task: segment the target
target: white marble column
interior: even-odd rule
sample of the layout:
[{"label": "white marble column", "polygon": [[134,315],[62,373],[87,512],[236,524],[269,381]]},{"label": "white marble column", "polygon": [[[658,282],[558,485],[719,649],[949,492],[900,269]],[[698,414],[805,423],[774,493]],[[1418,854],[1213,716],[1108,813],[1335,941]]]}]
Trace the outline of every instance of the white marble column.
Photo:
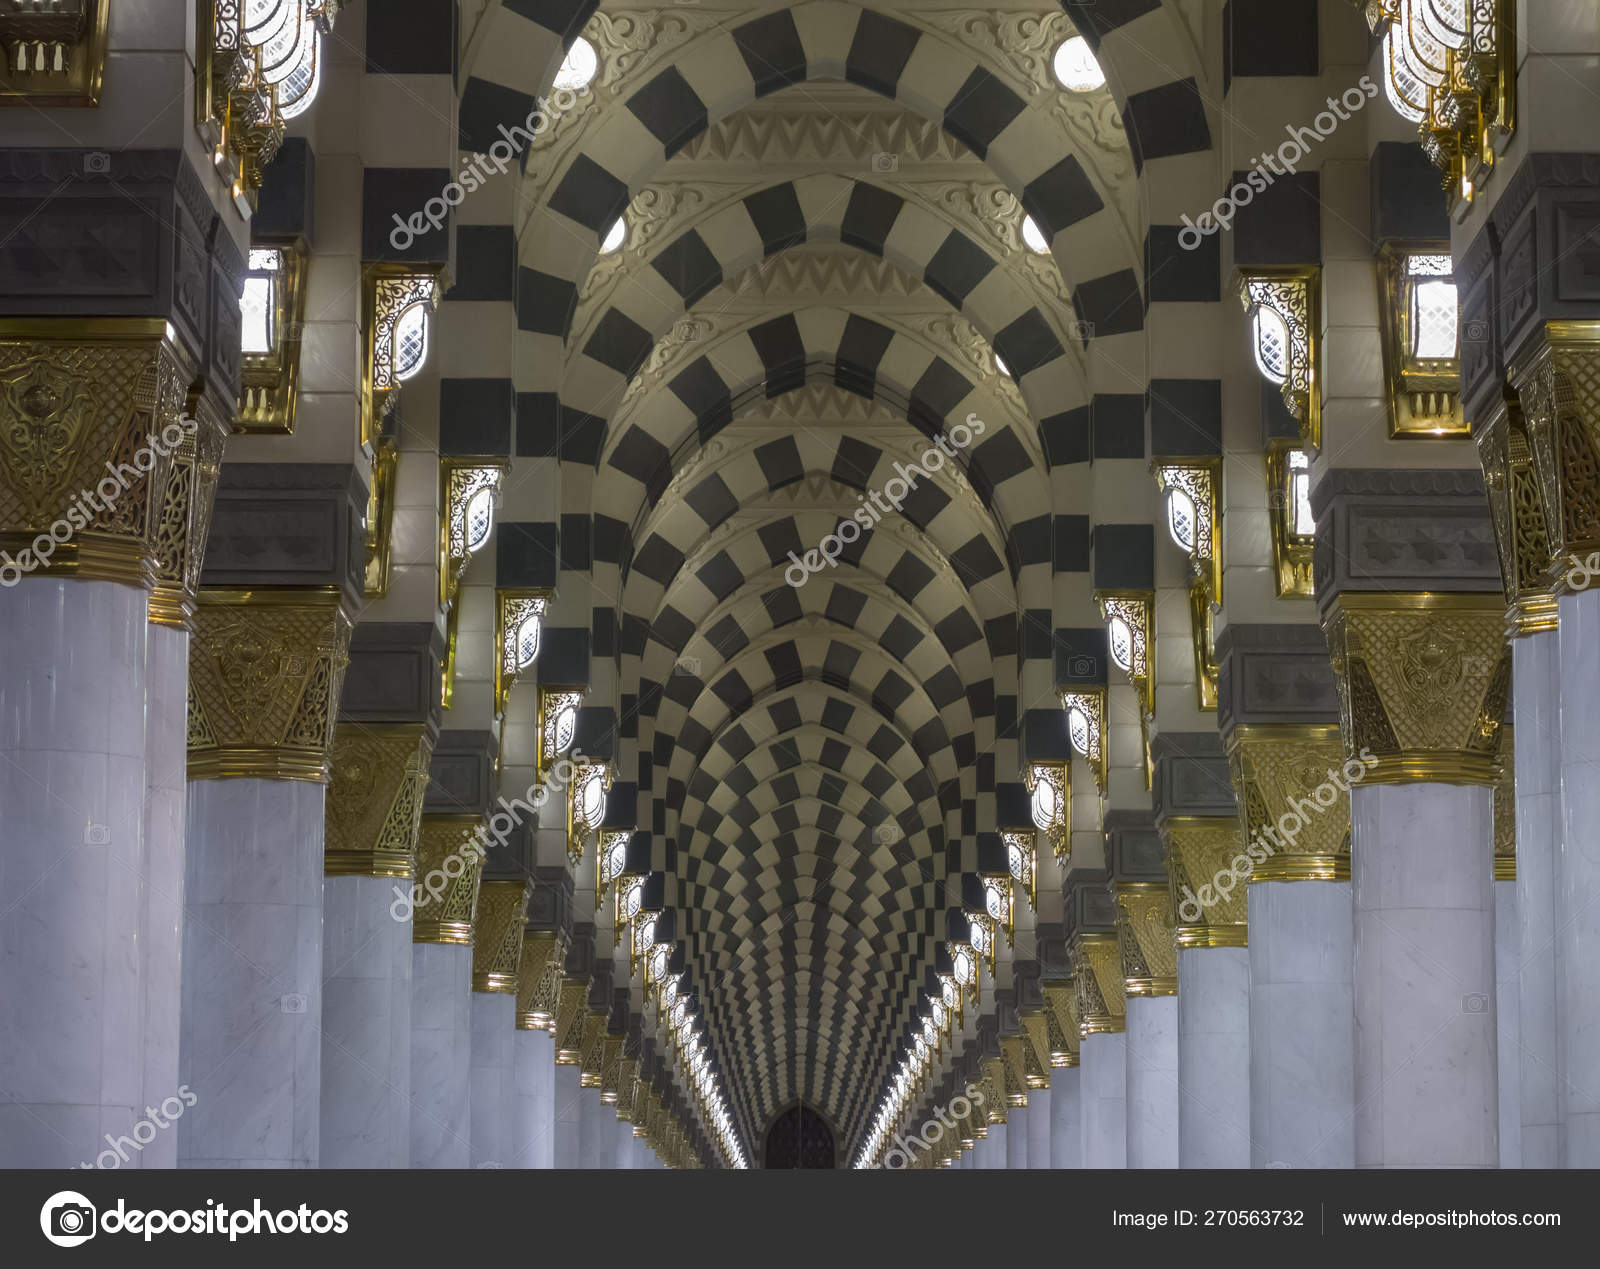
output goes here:
[{"label": "white marble column", "polygon": [[512,1166],[520,1168],[549,1169],[554,1167],[555,1115],[555,1083],[554,1040],[546,1029],[517,1029],[514,1041],[514,1078],[516,1089],[516,1110],[513,1128],[515,1134]]},{"label": "white marble column", "polygon": [[[1595,706],[1600,676],[1600,588],[1559,598],[1561,831],[1555,877],[1558,983],[1556,1006],[1561,1105],[1562,1168],[1600,1168],[1600,712]],[[1519,728],[1518,747],[1525,743]]]},{"label": "white marble column", "polygon": [[1252,881],[1248,888],[1250,992],[1250,1033],[1251,1167],[1351,1168],[1355,1161],[1354,1106],[1353,919],[1351,883],[1336,881]]},{"label": "white marble column", "polygon": [[1085,1037],[1080,1044],[1080,1121],[1082,1129],[1082,1167],[1087,1168],[1123,1168],[1127,1166],[1126,1035],[1121,1032],[1101,1032]]},{"label": "white marble column", "polygon": [[471,1161],[472,947],[466,945],[418,942],[413,944],[413,988],[410,1042],[411,1070],[410,1151],[412,1168],[467,1168]]},{"label": "white marble column", "polygon": [[1362,786],[1352,789],[1352,878],[1355,912],[1354,956],[1356,1167],[1495,1167],[1499,1163],[1492,857],[1492,790],[1486,786],[1418,783]]},{"label": "white marble column", "polygon": [[0,590],[0,856],[3,860],[4,906],[0,913],[0,974],[6,1015],[0,1038],[0,1166],[60,1169],[95,1163],[112,1141],[124,1140],[104,1166],[137,1167],[162,1128],[133,1131],[148,1119],[146,1069],[166,1069],[172,1060],[161,1016],[179,995],[177,960],[143,962],[138,940],[146,918],[146,887],[152,884],[144,821],[149,630],[146,591],[131,586],[33,576]]},{"label": "white marble column", "polygon": [[582,1098],[589,1092],[580,1087],[581,1069],[576,1063],[558,1064],[554,1067],[554,1120],[553,1165],[559,1169],[575,1169],[583,1166],[581,1155],[581,1114]]},{"label": "white marble column", "polygon": [[645,1139],[640,1137],[635,1137],[632,1144],[634,1161],[633,1165],[635,1169],[653,1169],[659,1166],[658,1160]]},{"label": "white marble column", "polygon": [[[145,1034],[144,1106],[154,1107],[179,1094],[179,1055],[181,1024],[181,989],[173,991],[170,986],[181,981],[184,916],[187,710],[189,634],[182,626],[151,622],[149,633],[145,824],[147,856],[142,932],[144,943],[143,1025]],[[141,1152],[139,1167],[173,1168],[178,1164],[178,1137],[176,1131],[162,1131]]]},{"label": "white marble column", "polygon": [[1007,1167],[1008,1151],[1008,1124],[990,1124],[987,1129],[988,1135],[979,1145],[979,1166],[987,1170],[1003,1170]]},{"label": "white marble column", "polygon": [[1053,1088],[1029,1090],[1028,1148],[1028,1167],[1034,1169],[1046,1169],[1053,1166],[1051,1156],[1051,1138],[1053,1119]]},{"label": "white marble column", "polygon": [[410,912],[396,903],[396,887],[404,894],[411,880],[349,874],[324,878],[321,1130],[321,1165],[326,1168],[407,1168],[410,1163],[410,1097],[413,946]]},{"label": "white marble column", "polygon": [[601,1091],[596,1088],[583,1088],[580,1093],[580,1166],[586,1169],[611,1169],[615,1167],[616,1136],[614,1132],[615,1110],[601,1102]]},{"label": "white marble column", "polygon": [[1009,1170],[1026,1170],[1029,1166],[1028,1148],[1030,1136],[1030,1123],[1033,1112],[1032,1095],[1030,1091],[1030,1105],[1026,1107],[1012,1107],[1008,1109],[1008,1119],[1006,1127],[1006,1156],[1004,1166]]},{"label": "white marble column", "polygon": [[1250,1168],[1250,968],[1248,947],[1181,947],[1178,953],[1178,1008],[1179,1166],[1185,1168]]},{"label": "white marble column", "polygon": [[511,1166],[516,1149],[512,1137],[515,1099],[514,1061],[516,994],[502,991],[472,991],[471,1000],[470,1150],[472,1167]]},{"label": "white marble column", "polygon": [[632,1169],[636,1166],[633,1147],[632,1125],[618,1120],[614,1130],[617,1138],[615,1161],[615,1166],[620,1169]]},{"label": "white marble column", "polygon": [[323,938],[323,843],[325,786],[308,780],[198,779],[188,785],[186,914],[183,989],[182,1062],[184,1081],[198,1100],[179,1122],[179,1163],[185,1167],[318,1167],[319,1147]]},{"label": "white marble column", "polygon": [[1057,1169],[1079,1169],[1083,1167],[1083,1134],[1080,1108],[1081,1066],[1054,1068],[1051,1075],[1050,1167]]},{"label": "white marble column", "polygon": [[1516,904],[1516,883],[1514,879],[1494,882],[1496,987],[1499,1168],[1520,1168],[1524,1166],[1521,1110],[1522,1054],[1520,1030],[1520,1003],[1518,961],[1521,933]]},{"label": "white marble column", "polygon": [[1132,1168],[1177,1168],[1179,1160],[1178,1139],[1179,1111],[1178,1080],[1178,1002],[1176,994],[1157,996],[1130,996],[1127,1001],[1126,1026],[1126,1059],[1127,1167]]},{"label": "white marble column", "polygon": [[[1513,705],[1515,742],[1516,864],[1515,888],[1519,947],[1517,961],[1519,980],[1516,1049],[1519,1056],[1521,1164],[1529,1168],[1559,1167],[1562,1157],[1561,1115],[1563,1099],[1558,1073],[1557,1028],[1558,954],[1556,879],[1562,825],[1560,742],[1561,714],[1560,639],[1555,630],[1513,639]],[[1501,1021],[1502,1044],[1509,1038]]]}]

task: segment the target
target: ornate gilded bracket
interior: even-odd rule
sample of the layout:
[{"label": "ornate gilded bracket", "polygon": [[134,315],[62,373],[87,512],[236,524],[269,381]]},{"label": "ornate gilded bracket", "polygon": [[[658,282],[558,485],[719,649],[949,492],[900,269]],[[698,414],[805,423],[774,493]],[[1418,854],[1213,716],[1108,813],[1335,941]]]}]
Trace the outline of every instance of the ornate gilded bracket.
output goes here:
[{"label": "ornate gilded bracket", "polygon": [[1062,703],[1067,715],[1067,730],[1072,747],[1091,767],[1101,798],[1107,796],[1109,764],[1107,718],[1107,691],[1102,687],[1070,689],[1062,694]]},{"label": "ornate gilded bracket", "polygon": [[41,109],[99,105],[107,46],[107,24],[111,0],[53,0],[47,5],[15,3],[0,12],[0,105]]},{"label": "ornate gilded bracket", "polygon": [[496,500],[509,464],[471,459],[441,458],[441,519],[439,568],[440,604],[446,611],[446,647],[441,686],[442,705],[449,709],[453,694],[459,609],[455,601],[463,577],[473,555],[487,544],[493,527]]},{"label": "ornate gilded bracket", "polygon": [[[1070,858],[1071,789],[1070,768],[1066,762],[1033,762],[1023,772],[1024,785],[1030,796],[1030,813],[1035,827],[1045,835],[1057,860],[1065,867]],[[1033,858],[1032,834],[1001,834],[1009,846],[1011,837],[1028,837],[1027,847],[1029,860]],[[1030,862],[1027,885],[1031,906],[1033,902],[1032,867]]]},{"label": "ornate gilded bracket", "polygon": [[1484,475],[1507,604],[1507,632],[1510,638],[1557,628],[1557,603],[1550,579],[1551,553],[1539,479],[1533,465],[1533,455],[1519,399],[1509,392],[1477,430],[1475,438]]},{"label": "ornate gilded bracket", "polygon": [[1276,595],[1280,598],[1311,598],[1315,595],[1312,565],[1315,531],[1310,508],[1310,451],[1291,443],[1274,440],[1266,450],[1265,461]]},{"label": "ornate gilded bracket", "polygon": [[1220,607],[1222,579],[1221,458],[1154,460],[1151,468],[1165,502],[1169,535],[1188,557],[1191,579],[1188,587],[1197,700],[1200,710],[1215,710],[1217,702],[1217,668],[1213,631],[1213,613]]},{"label": "ornate gilded bracket", "polygon": [[1457,291],[1448,241],[1413,247],[1384,246],[1377,262],[1380,295],[1380,312],[1391,438],[1466,437],[1469,433],[1461,408]]},{"label": "ornate gilded bracket", "polygon": [[1080,1039],[1096,1034],[1122,1032],[1125,1028],[1125,978],[1118,935],[1113,933],[1085,933],[1078,936],[1069,945],[1076,996],[1076,1010]]},{"label": "ornate gilded bracket", "polygon": [[566,937],[560,930],[530,930],[525,931],[518,977],[517,1028],[523,1030],[544,1030],[554,1035],[561,991],[562,973],[566,952]]},{"label": "ornate gilded bracket", "polygon": [[1250,861],[1238,819],[1221,817],[1173,816],[1157,821],[1164,845],[1170,889],[1168,905],[1176,920],[1176,947],[1241,947],[1247,944],[1247,887],[1250,869],[1240,876],[1234,871],[1242,853],[1247,865]]},{"label": "ornate gilded bracket", "polygon": [[1299,421],[1302,443],[1315,450],[1321,447],[1320,297],[1320,266],[1243,271],[1239,280],[1239,295],[1251,322],[1251,338],[1256,364],[1262,375],[1280,386],[1284,402],[1291,415]]},{"label": "ornate gilded bracket", "polygon": [[471,946],[474,940],[481,879],[486,854],[483,842],[484,817],[477,814],[424,814],[419,832],[412,912],[413,942]]},{"label": "ornate gilded bracket", "polygon": [[1116,884],[1117,925],[1126,997],[1175,995],[1177,990],[1177,945],[1173,915],[1168,887],[1160,884],[1137,882]]},{"label": "ornate gilded bracket", "polygon": [[365,559],[364,595],[368,600],[381,598],[387,593],[391,572],[391,552],[396,483],[400,454],[396,438],[382,435],[375,446],[364,536]]},{"label": "ornate gilded bracket", "polygon": [[1127,674],[1135,694],[1144,754],[1144,782],[1147,789],[1151,786],[1152,768],[1149,753],[1149,724],[1155,714],[1155,656],[1154,591],[1095,591],[1095,600],[1108,627],[1108,644],[1112,661]]},{"label": "ornate gilded bracket", "polygon": [[172,473],[166,485],[155,535],[156,582],[148,605],[151,622],[187,629],[192,625],[215,496],[229,429],[218,408],[205,395],[192,391],[189,418],[194,425],[173,452]]},{"label": "ornate gilded bracket", "polygon": [[424,724],[339,723],[336,727],[325,813],[325,875],[412,878],[433,742]]},{"label": "ornate gilded bracket", "polygon": [[540,784],[550,779],[560,758],[572,748],[576,735],[578,712],[583,700],[583,688],[539,684],[536,717],[536,777]]},{"label": "ornate gilded bracket", "polygon": [[1028,832],[1001,832],[1001,841],[1007,855],[1008,871],[1008,880],[1020,889],[1027,896],[1030,908],[1037,910],[1035,845],[1035,834]]},{"label": "ornate gilded bracket", "polygon": [[292,434],[297,401],[306,295],[307,250],[299,238],[283,242],[259,239],[250,249],[242,306],[243,317],[240,408],[234,430],[241,433]]},{"label": "ornate gilded bracket", "polygon": [[605,815],[606,795],[611,788],[613,777],[609,764],[580,763],[575,765],[573,778],[568,788],[567,809],[567,833],[569,857],[575,867],[581,863],[588,834],[598,829]]},{"label": "ornate gilded bracket", "polygon": [[[1241,846],[1252,859],[1247,881],[1349,881],[1351,828],[1349,789],[1332,780],[1344,761],[1344,749],[1338,725],[1301,724],[1236,726],[1227,736],[1230,774],[1242,820]],[[1324,806],[1314,795],[1326,783],[1334,798]],[[1315,806],[1316,814],[1302,813]]]},{"label": "ornate gilded bracket", "polygon": [[324,37],[330,32],[342,0],[278,0],[270,4],[242,4],[235,0],[196,0],[195,123],[219,173],[231,184],[234,198],[253,212],[258,200],[264,169],[275,157],[284,139],[287,122],[310,107],[321,81]]},{"label": "ornate gilded bracket", "polygon": [[473,949],[472,990],[480,992],[517,994],[526,926],[526,912],[529,896],[529,883],[523,879],[495,880],[480,882]]},{"label": "ornate gilded bracket", "polygon": [[403,382],[417,373],[425,362],[429,348],[431,315],[440,298],[440,266],[368,262],[362,268],[362,317],[364,336],[361,443],[374,445]]},{"label": "ornate gilded bracket", "polygon": [[550,591],[506,588],[496,590],[496,649],[495,711],[497,716],[504,715],[509,695],[519,677],[533,668],[538,652],[543,621],[551,596]]}]

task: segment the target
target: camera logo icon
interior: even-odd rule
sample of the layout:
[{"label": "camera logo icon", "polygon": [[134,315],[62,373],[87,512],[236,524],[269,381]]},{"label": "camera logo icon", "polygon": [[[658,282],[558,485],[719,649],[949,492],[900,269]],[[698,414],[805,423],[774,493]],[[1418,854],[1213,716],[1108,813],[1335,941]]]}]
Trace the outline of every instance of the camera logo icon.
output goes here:
[{"label": "camera logo icon", "polygon": [[1484,342],[1488,337],[1488,321],[1481,319],[1470,319],[1461,323],[1461,343],[1477,343]]},{"label": "camera logo icon", "polygon": [[876,174],[892,174],[898,172],[899,166],[899,156],[891,152],[876,152],[871,156],[870,163],[871,171]]},{"label": "camera logo icon", "polygon": [[1077,320],[1068,324],[1068,329],[1071,337],[1086,343],[1095,337],[1095,322],[1083,320]]},{"label": "camera logo icon", "polygon": [[110,175],[111,165],[110,155],[103,151],[89,151],[83,155],[83,170],[86,175]]},{"label": "camera logo icon", "polygon": [[70,1247],[78,1246],[94,1237],[97,1229],[97,1210],[83,1194],[71,1191],[61,1191],[47,1199],[41,1211],[41,1229],[48,1241],[57,1246]]},{"label": "camera logo icon", "polygon": [[1489,1000],[1485,994],[1477,993],[1469,993],[1463,995],[1461,999],[1461,1009],[1464,1014],[1487,1014],[1489,1007]]},{"label": "camera logo icon", "polygon": [[1088,678],[1094,676],[1097,670],[1097,665],[1094,657],[1082,654],[1073,654],[1068,658],[1067,669],[1068,674],[1076,679]]},{"label": "camera logo icon", "polygon": [[84,836],[85,845],[106,845],[111,842],[109,826],[92,823],[86,825]]}]

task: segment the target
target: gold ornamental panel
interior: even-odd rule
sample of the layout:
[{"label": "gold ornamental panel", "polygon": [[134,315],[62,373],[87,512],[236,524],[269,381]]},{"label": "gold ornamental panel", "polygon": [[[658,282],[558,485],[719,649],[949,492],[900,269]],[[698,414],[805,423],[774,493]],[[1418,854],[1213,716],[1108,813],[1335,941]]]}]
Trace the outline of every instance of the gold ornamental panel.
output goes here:
[{"label": "gold ornamental panel", "polygon": [[1324,622],[1338,688],[1346,758],[1368,767],[1360,779],[1368,783],[1430,782],[1493,785],[1497,779],[1499,734],[1509,689],[1511,660],[1504,633],[1504,604],[1500,595],[1425,593],[1348,593],[1339,596]]},{"label": "gold ornamental panel", "polygon": [[616,1106],[619,1100],[619,1084],[621,1073],[621,1056],[625,1041],[625,1036],[608,1032],[604,1038],[601,1065],[601,1096],[602,1104]]},{"label": "gold ornamental panel", "polygon": [[591,1011],[584,1014],[579,1064],[581,1069],[580,1088],[601,1088],[607,1028],[607,1015]]},{"label": "gold ornamental panel", "polygon": [[1177,945],[1168,885],[1152,883],[1121,883],[1114,888],[1117,907],[1117,924],[1126,996],[1133,997],[1174,995],[1177,990]]},{"label": "gold ornamental panel", "polygon": [[336,725],[325,814],[325,876],[413,877],[415,857],[433,742],[424,724],[365,724],[342,722]]},{"label": "gold ornamental panel", "polygon": [[526,921],[526,911],[529,895],[529,883],[522,879],[482,881],[480,885],[474,929],[472,989],[476,992],[517,994]]},{"label": "gold ornamental panel", "polygon": [[1027,1052],[1029,1042],[1023,1033],[1000,1037],[1006,1105],[1013,1107],[1026,1107],[1028,1103],[1027,1094]]},{"label": "gold ornamental panel", "polygon": [[1072,979],[1042,981],[1042,988],[1046,1004],[1046,1019],[1048,1030],[1049,1062],[1052,1068],[1075,1068],[1079,1063],[1080,1030],[1077,1006],[1077,989]]},{"label": "gold ornamental panel", "polygon": [[1094,933],[1078,935],[1069,946],[1076,988],[1076,1008],[1080,1039],[1099,1033],[1115,1033],[1125,1030],[1125,1003],[1126,993],[1119,936],[1113,933]]},{"label": "gold ornamental panel", "polygon": [[993,1057],[982,1060],[980,1084],[984,1097],[981,1122],[991,1126],[1007,1123],[1007,1110],[1009,1103],[1007,1097],[1005,1063],[1002,1057]]},{"label": "gold ornamental panel", "polygon": [[640,1062],[638,1058],[624,1056],[620,1061],[618,1067],[617,1092],[617,1116],[620,1123],[635,1124],[635,1106],[639,1089],[638,1076]]},{"label": "gold ornamental panel", "polygon": [[413,897],[413,942],[469,946],[473,944],[484,855],[481,833],[483,818],[474,814],[424,814],[419,831]]},{"label": "gold ornamental panel", "polygon": [[554,1034],[561,991],[562,973],[566,950],[564,934],[553,930],[526,930],[523,939],[518,984],[516,1027],[521,1030],[544,1030]]},{"label": "gold ornamental panel", "polygon": [[183,422],[186,435],[174,452],[173,463],[157,521],[154,540],[155,586],[148,605],[151,622],[191,630],[222,460],[230,427],[219,409],[207,396],[199,395],[190,406],[193,429]]},{"label": "gold ornamental panel", "polygon": [[1048,1007],[1021,1012],[1020,1018],[1028,1048],[1027,1057],[1027,1082],[1029,1088],[1049,1088],[1049,1073],[1053,1065],[1053,1054],[1056,1034]]},{"label": "gold ornamental panel", "polygon": [[1242,816],[1242,844],[1252,863],[1248,881],[1350,880],[1350,804],[1348,786],[1341,777],[1346,755],[1338,726],[1283,724],[1239,726],[1226,738],[1232,781]]},{"label": "gold ornamental panel", "polygon": [[1533,464],[1533,452],[1520,400],[1508,392],[1477,430],[1476,440],[1496,542],[1507,607],[1507,633],[1512,637],[1556,629],[1557,605],[1551,582],[1552,553],[1541,484]]},{"label": "gold ornamental panel", "polygon": [[1176,919],[1176,941],[1178,948],[1247,946],[1247,883],[1254,864],[1245,851],[1239,821],[1230,817],[1175,816],[1158,824],[1165,848],[1171,910]]},{"label": "gold ornamental panel", "polygon": [[200,425],[186,413],[192,376],[159,319],[0,319],[0,577],[54,574],[117,582],[149,589],[155,580],[158,532],[176,452]]},{"label": "gold ornamental panel", "polygon": [[201,591],[196,609],[189,661],[188,730],[188,779],[259,778],[328,782],[338,706],[351,634],[351,622],[335,588]]},{"label": "gold ornamental panel", "polygon": [[556,1051],[555,1061],[559,1065],[578,1065],[582,1058],[588,988],[588,979],[563,977],[558,1000],[555,1035]]}]

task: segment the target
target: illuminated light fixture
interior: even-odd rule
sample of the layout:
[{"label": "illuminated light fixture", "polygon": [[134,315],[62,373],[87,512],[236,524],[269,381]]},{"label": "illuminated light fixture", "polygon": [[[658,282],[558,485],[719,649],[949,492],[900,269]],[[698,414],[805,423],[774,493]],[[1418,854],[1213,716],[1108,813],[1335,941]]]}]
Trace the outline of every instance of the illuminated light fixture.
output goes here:
[{"label": "illuminated light fixture", "polygon": [[1002,877],[985,877],[984,886],[986,913],[994,928],[1004,931],[1009,945],[1014,942],[1015,914],[1010,875]]},{"label": "illuminated light fixture", "polygon": [[506,588],[496,590],[497,621],[496,625],[497,667],[495,690],[495,711],[497,716],[504,716],[509,695],[521,676],[532,669],[537,659],[544,617],[551,597],[549,591]]},{"label": "illuminated light fixture", "polygon": [[1417,126],[1423,149],[1444,174],[1451,215],[1460,220],[1489,178],[1515,127],[1515,4],[1510,0],[1357,0],[1375,34],[1382,32],[1386,96],[1396,111]]},{"label": "illuminated light fixture", "polygon": [[0,18],[0,104],[23,104],[38,108],[98,105],[103,79],[110,0],[55,0],[49,5],[13,3]]},{"label": "illuminated light fixture", "polygon": [[994,355],[994,361],[997,371],[1002,375],[1009,377],[1010,373],[1009,368],[997,351]]},{"label": "illuminated light fixture", "polygon": [[603,897],[610,884],[625,875],[629,858],[628,847],[632,837],[631,829],[605,830],[600,835],[597,845],[597,897]]},{"label": "illuminated light fixture", "polygon": [[1054,73],[1059,83],[1068,91],[1079,93],[1095,91],[1105,85],[1106,77],[1086,39],[1080,35],[1074,35],[1063,42],[1056,50],[1052,63]]},{"label": "illuminated light fixture", "polygon": [[288,434],[293,432],[301,355],[301,330],[304,322],[307,250],[299,239],[251,246],[241,302],[241,395],[234,431],[241,433]]},{"label": "illuminated light fixture", "polygon": [[973,1005],[979,1002],[979,989],[977,976],[978,962],[976,952],[970,944],[953,944],[950,949],[952,961],[952,975],[958,986],[966,989]]},{"label": "illuminated light fixture", "polygon": [[600,247],[600,255],[609,254],[615,252],[622,246],[626,233],[627,226],[625,218],[619,217],[610,228],[602,240]]},{"label": "illuminated light fixture", "polygon": [[1032,216],[1025,215],[1022,224],[1022,237],[1025,244],[1028,249],[1038,254],[1049,254],[1051,249],[1049,241]]},{"label": "illuminated light fixture", "polygon": [[1311,452],[1288,442],[1277,441],[1269,445],[1266,454],[1267,483],[1269,494],[1269,518],[1273,550],[1276,593],[1281,598],[1313,598],[1312,560],[1315,526],[1310,504]]},{"label": "illuminated light fixture", "polygon": [[987,911],[978,912],[969,910],[966,914],[969,925],[969,940],[973,951],[981,961],[987,961],[990,974],[994,974],[996,953],[995,926]]},{"label": "illuminated light fixture", "polygon": [[[1065,866],[1070,857],[1070,772],[1066,762],[1033,762],[1023,772],[1023,783],[1030,796],[1030,816],[1036,829],[1044,835],[1057,859]],[[1029,879],[1030,905],[1032,901],[1032,883]],[[1029,841],[1030,859],[1033,847]]]},{"label": "illuminated light fixture", "polygon": [[569,48],[552,84],[552,89],[576,92],[588,86],[593,80],[598,70],[598,57],[592,44],[581,36],[577,36]]},{"label": "illuminated light fixture", "polygon": [[362,390],[362,444],[374,445],[403,382],[419,372],[426,360],[429,346],[430,315],[438,303],[440,292],[437,267],[370,263],[363,266],[362,299],[365,351]]},{"label": "illuminated light fixture", "polygon": [[1190,577],[1188,590],[1198,706],[1202,710],[1215,710],[1217,703],[1217,668],[1212,618],[1221,601],[1222,571],[1222,547],[1220,498],[1221,458],[1168,460],[1157,458],[1150,465],[1166,505],[1169,534],[1188,557]]},{"label": "illuminated light fixture", "polygon": [[583,698],[581,690],[576,688],[540,685],[536,727],[536,774],[541,783],[550,777],[558,759],[572,747],[575,739],[580,706]]},{"label": "illuminated light fixture", "polygon": [[1316,328],[1320,319],[1320,268],[1308,267],[1241,273],[1239,288],[1240,298],[1250,319],[1253,350],[1259,371],[1270,381],[1279,385],[1287,410],[1299,422],[1302,443],[1314,450],[1321,447],[1321,386],[1320,341]]},{"label": "illuminated light fixture", "polygon": [[1035,845],[1033,833],[1007,832],[1001,834],[1003,844],[1006,850],[1010,880],[1026,894],[1031,908],[1037,910]]},{"label": "illuminated light fixture", "polygon": [[455,602],[463,576],[473,555],[487,543],[493,524],[495,504],[506,470],[505,464],[446,458],[440,460],[442,507],[439,562],[440,604],[447,610],[445,655],[440,696],[444,707],[449,709],[453,693],[457,627],[460,606]]},{"label": "illuminated light fixture", "polygon": [[568,839],[569,855],[575,865],[581,862],[588,833],[598,829],[605,815],[607,795],[611,787],[613,777],[608,765],[583,763],[575,766],[573,779],[568,792]]},{"label": "illuminated light fixture", "polygon": [[1152,591],[1129,590],[1125,591],[1096,591],[1095,600],[1107,625],[1109,650],[1112,661],[1127,674],[1134,691],[1145,753],[1144,772],[1146,787],[1150,786],[1152,768],[1149,753],[1149,721],[1155,714],[1155,648],[1154,595]]},{"label": "illuminated light fixture", "polygon": [[1069,740],[1073,748],[1092,768],[1101,797],[1106,797],[1109,765],[1106,738],[1106,690],[1102,687],[1075,688],[1062,693],[1062,703],[1067,715],[1067,728]]},{"label": "illuminated light fixture", "polygon": [[1458,290],[1448,243],[1440,242],[1425,250],[1385,246],[1379,254],[1380,314],[1391,438],[1469,437],[1461,408]]}]

